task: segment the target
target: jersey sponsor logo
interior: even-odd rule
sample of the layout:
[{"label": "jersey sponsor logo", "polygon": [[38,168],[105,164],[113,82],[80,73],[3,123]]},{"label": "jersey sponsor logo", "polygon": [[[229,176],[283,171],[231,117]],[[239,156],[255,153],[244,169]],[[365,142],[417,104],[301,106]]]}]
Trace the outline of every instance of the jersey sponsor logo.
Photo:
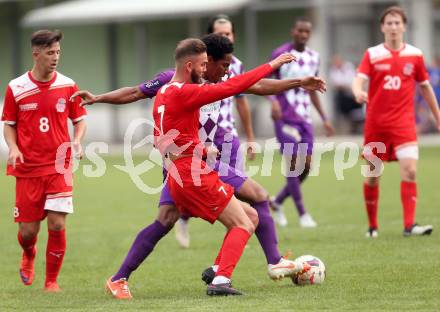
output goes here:
[{"label": "jersey sponsor logo", "polygon": [[391,64],[375,64],[374,67],[375,70],[378,71],[386,71],[390,70],[391,66]]},{"label": "jersey sponsor logo", "polygon": [[151,80],[144,83],[144,87],[148,89],[149,88],[153,88],[151,87],[158,86],[160,83],[161,82],[157,79],[153,80]]},{"label": "jersey sponsor logo", "polygon": [[22,111],[28,111],[37,110],[38,108],[38,103],[26,103],[28,104],[23,104],[19,105],[19,110]]},{"label": "jersey sponsor logo", "polygon": [[63,113],[65,111],[66,105],[66,100],[63,98],[59,98],[56,104],[56,108],[57,112]]},{"label": "jersey sponsor logo", "polygon": [[221,110],[220,109],[220,101],[216,101],[218,102],[213,102],[215,103],[208,104],[200,108],[200,111],[203,113],[210,113]]},{"label": "jersey sponsor logo", "polygon": [[414,69],[414,65],[411,63],[406,63],[403,68],[403,73],[408,76],[412,75]]}]

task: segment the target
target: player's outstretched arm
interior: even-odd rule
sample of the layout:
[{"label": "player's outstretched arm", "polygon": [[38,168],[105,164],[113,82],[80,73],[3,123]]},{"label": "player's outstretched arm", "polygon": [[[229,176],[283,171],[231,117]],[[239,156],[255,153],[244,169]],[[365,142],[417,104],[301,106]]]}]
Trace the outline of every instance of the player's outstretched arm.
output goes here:
[{"label": "player's outstretched arm", "polygon": [[313,76],[303,78],[295,79],[286,79],[282,80],[274,79],[263,79],[258,82],[245,91],[249,93],[257,95],[271,95],[286,91],[292,89],[296,88],[301,87],[309,91],[313,91],[326,92],[326,83],[323,79]]},{"label": "player's outstretched arm", "polygon": [[431,85],[428,81],[426,81],[420,84],[420,91],[424,99],[430,108],[431,111],[435,119],[436,123],[437,130],[440,131],[440,112],[437,100],[434,92]]},{"label": "player's outstretched arm", "polygon": [[76,92],[71,96],[70,101],[74,101],[76,97],[81,97],[82,99],[80,106],[91,105],[95,103],[99,103],[114,104],[118,105],[131,103],[148,97],[141,91],[139,86],[135,86],[133,87],[126,87],[98,95],[95,95],[90,92],[86,90],[80,90]]},{"label": "player's outstretched arm", "polygon": [[366,103],[368,99],[368,95],[364,88],[366,81],[367,80],[363,77],[358,75],[354,78],[352,86],[352,91],[356,101],[359,104],[364,104]]},{"label": "player's outstretched arm", "polygon": [[5,123],[4,126],[4,137],[7,144],[9,148],[8,159],[8,164],[11,164],[15,169],[17,161],[18,160],[20,160],[22,164],[24,161],[23,155],[19,149],[17,143],[17,134],[16,127]]},{"label": "player's outstretched arm", "polygon": [[205,85],[187,84],[182,87],[181,94],[178,95],[184,97],[184,105],[189,109],[195,110],[206,104],[221,100],[242,92],[247,89],[261,79],[269,75],[272,71],[277,69],[285,63],[289,63],[295,60],[295,57],[291,54],[286,53],[281,55],[267,64],[262,65],[252,70],[240,75],[236,76],[221,83],[210,85]]}]

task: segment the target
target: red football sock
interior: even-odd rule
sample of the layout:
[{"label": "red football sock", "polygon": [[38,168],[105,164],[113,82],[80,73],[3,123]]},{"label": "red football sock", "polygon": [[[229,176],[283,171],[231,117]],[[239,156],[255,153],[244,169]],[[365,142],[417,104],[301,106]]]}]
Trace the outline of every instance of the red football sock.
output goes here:
[{"label": "red football sock", "polygon": [[26,255],[26,257],[31,258],[35,257],[34,247],[37,242],[37,236],[36,234],[34,238],[28,240],[24,240],[23,237],[19,231],[17,237],[18,238],[18,242]]},{"label": "red football sock", "polygon": [[27,258],[31,258],[35,257],[34,247],[35,247],[37,240],[37,235],[33,238],[29,240],[24,240],[20,232],[19,231],[17,236],[19,243],[23,250]]},{"label": "red football sock", "polygon": [[364,183],[364,197],[369,223],[369,227],[372,228],[376,229],[378,228],[377,217],[378,205],[379,189],[379,185],[377,184],[373,186],[371,186],[366,183]]},{"label": "red football sock", "polygon": [[230,232],[229,230],[225,235],[223,242],[223,243],[216,258],[214,262],[214,265],[219,265],[221,259],[224,243],[226,240]]},{"label": "red football sock", "polygon": [[401,184],[401,199],[403,208],[403,212],[404,226],[406,230],[412,227],[414,223],[417,198],[417,187],[416,182],[412,182],[402,181]]},{"label": "red football sock", "polygon": [[65,252],[66,246],[66,241],[65,230],[56,231],[48,230],[48,240],[46,252],[46,283],[51,282],[56,282],[63,260]]},{"label": "red football sock", "polygon": [[233,227],[227,234],[221,248],[221,256],[218,270],[215,276],[222,276],[226,277],[230,279],[233,271],[240,258],[247,243],[250,237],[249,232],[242,228],[238,227]]}]

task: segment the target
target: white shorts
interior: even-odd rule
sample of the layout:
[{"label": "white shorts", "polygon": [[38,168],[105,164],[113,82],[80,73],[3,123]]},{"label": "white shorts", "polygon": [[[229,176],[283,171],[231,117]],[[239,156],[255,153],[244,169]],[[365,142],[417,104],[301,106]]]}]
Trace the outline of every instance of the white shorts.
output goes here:
[{"label": "white shorts", "polygon": [[72,196],[62,196],[62,192],[61,194],[55,194],[47,195],[45,203],[44,210],[54,211],[59,212],[66,213],[70,214],[74,212],[73,207],[73,203]]},{"label": "white shorts", "polygon": [[418,145],[414,144],[409,144],[411,145],[405,145],[396,147],[395,151],[396,157],[398,160],[407,159],[413,159],[418,160],[419,156],[419,152]]}]

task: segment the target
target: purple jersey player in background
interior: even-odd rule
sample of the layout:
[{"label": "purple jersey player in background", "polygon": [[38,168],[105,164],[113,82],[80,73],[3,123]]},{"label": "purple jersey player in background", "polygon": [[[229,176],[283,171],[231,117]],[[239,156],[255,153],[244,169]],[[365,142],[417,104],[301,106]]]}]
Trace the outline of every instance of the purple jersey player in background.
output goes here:
[{"label": "purple jersey player in background", "polygon": [[[261,186],[251,179],[246,177],[236,169],[223,165],[228,170],[219,172],[220,177],[224,182],[233,186],[239,198],[249,202],[257,211],[260,221],[255,232],[266,256],[269,276],[273,279],[277,279],[294,274],[302,265],[281,257],[278,250],[276,234],[274,224],[270,214],[267,199],[267,194]],[[127,281],[131,273],[146,259],[160,239],[167,234],[179,218],[179,214],[166,184],[160,196],[159,211],[157,220],[139,232],[118,272],[109,279],[106,286],[115,298],[122,299],[131,298]],[[87,91],[79,91],[74,96],[83,96],[83,105],[88,105],[98,102],[114,104],[124,104],[133,102],[141,99],[154,97],[161,87],[172,79],[174,71],[166,71],[159,74],[153,79],[134,87],[127,87],[96,96]],[[208,49],[208,63],[205,78],[212,83],[220,81],[227,71],[232,60],[233,45],[227,38],[216,35],[210,35],[202,38]],[[246,91],[261,95],[274,94],[291,88],[302,87],[312,90],[325,90],[324,82],[320,79],[315,77],[306,77],[308,78],[283,80],[263,79]],[[206,113],[217,113],[221,103],[212,103],[201,108]],[[214,277],[215,265],[204,271],[204,281],[210,283]],[[216,170],[218,170],[221,162],[216,162]],[[202,141],[206,141],[206,138],[201,137]],[[204,128],[200,122],[200,129]],[[203,130],[198,133],[203,135]]]},{"label": "purple jersey player in background", "polygon": [[[304,171],[298,176],[286,176],[287,182],[275,198],[271,198],[271,206],[274,211],[274,218],[279,225],[286,226],[287,221],[281,205],[286,198],[291,196],[295,203],[299,216],[300,227],[316,227],[317,224],[306,210],[302,199],[301,184],[309,173],[313,148],[313,130],[311,116],[311,105],[314,105],[321,117],[328,137],[334,133],[331,123],[327,119],[323,110],[318,96],[315,91],[309,91],[302,88],[298,88],[283,92],[269,98],[272,104],[272,116],[274,123],[276,136],[281,146],[281,152],[287,160],[291,159],[290,164],[290,171],[294,171],[297,160],[305,163]],[[315,51],[306,46],[311,34],[312,25],[309,20],[301,18],[296,20],[291,30],[293,41],[284,44],[273,51],[271,60],[283,53],[288,52],[296,56],[297,62],[284,65],[274,73],[277,79],[295,78],[303,76],[317,76],[319,69],[319,54]]]}]

